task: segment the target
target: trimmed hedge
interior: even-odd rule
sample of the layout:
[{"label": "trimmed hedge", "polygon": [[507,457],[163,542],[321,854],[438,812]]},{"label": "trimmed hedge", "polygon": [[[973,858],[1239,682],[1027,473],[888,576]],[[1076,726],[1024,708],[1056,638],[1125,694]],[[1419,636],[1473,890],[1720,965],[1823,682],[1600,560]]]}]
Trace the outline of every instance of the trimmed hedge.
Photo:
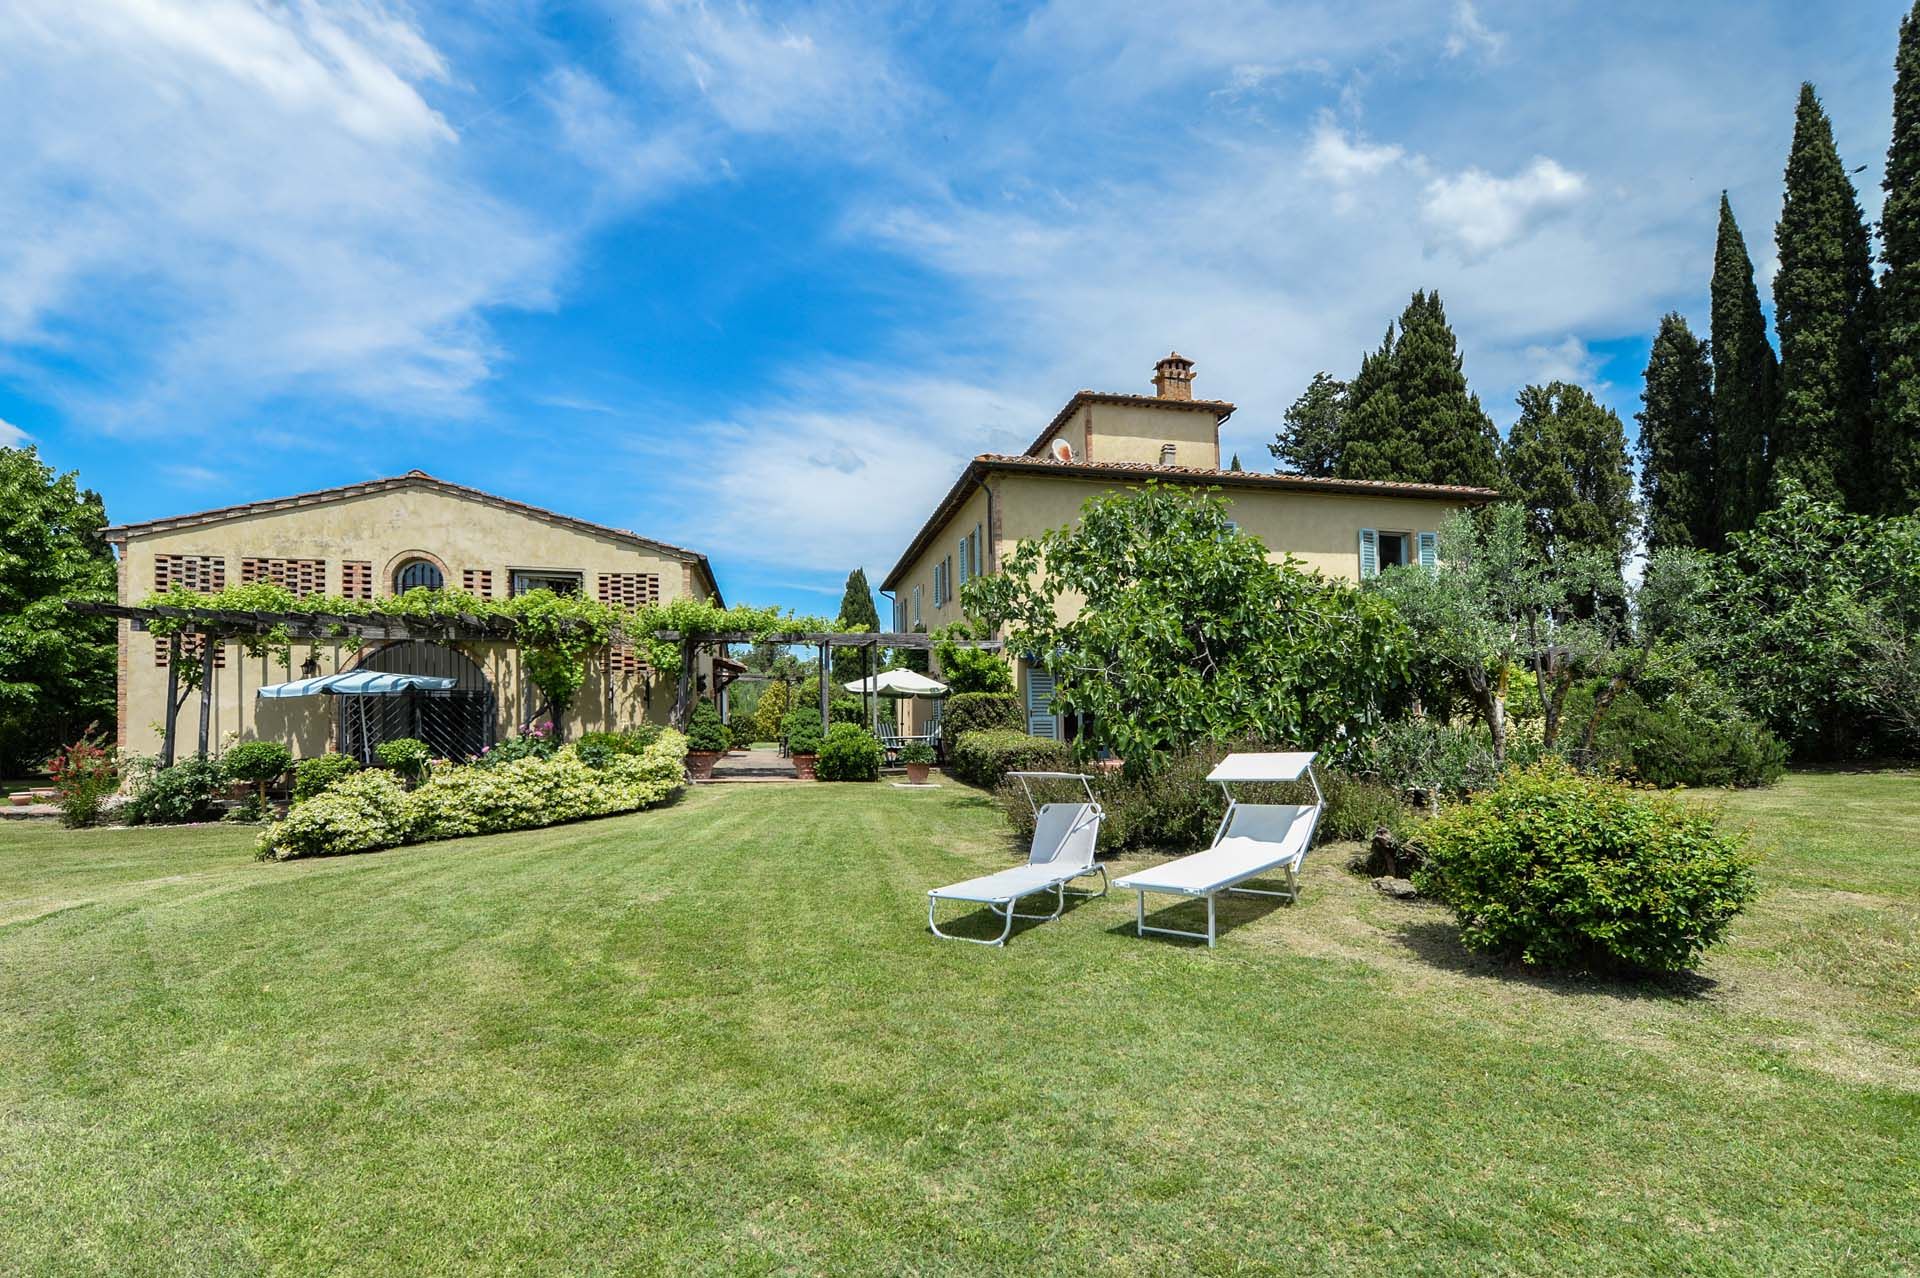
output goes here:
[{"label": "trimmed hedge", "polygon": [[637,810],[661,802],[683,784],[686,737],[668,730],[640,753],[615,756],[596,769],[583,761],[571,745],[548,758],[529,757],[498,765],[449,768],[437,773],[408,794],[388,772],[370,770],[337,781],[322,794],[295,805],[286,818],[262,831],[257,855],[274,860],[372,850],[407,843],[524,829]]},{"label": "trimmed hedge", "polygon": [[342,779],[360,771],[362,767],[353,756],[342,753],[331,752],[302,759],[296,766],[293,799],[296,804],[321,794]]},{"label": "trimmed hedge", "polygon": [[985,692],[955,693],[946,698],[941,714],[941,748],[946,758],[953,758],[959,736],[967,732],[999,730],[1025,731],[1026,722],[1019,698],[1011,693]]},{"label": "trimmed hedge", "polygon": [[885,750],[873,735],[857,725],[837,722],[829,730],[819,750],[815,773],[821,781],[874,781],[878,779]]},{"label": "trimmed hedge", "polygon": [[964,733],[958,739],[949,760],[949,770],[960,780],[989,789],[997,787],[1009,771],[1066,771],[1071,763],[1070,748],[1064,743],[1018,731],[992,730]]},{"label": "trimmed hedge", "polygon": [[1425,824],[1418,838],[1426,860],[1415,872],[1415,884],[1454,910],[1467,947],[1547,967],[1666,972],[1695,967],[1705,947],[1717,942],[1758,888],[1743,836],[1719,833],[1716,814],[1616,782],[1580,775],[1557,760],[1507,773],[1493,789]]}]

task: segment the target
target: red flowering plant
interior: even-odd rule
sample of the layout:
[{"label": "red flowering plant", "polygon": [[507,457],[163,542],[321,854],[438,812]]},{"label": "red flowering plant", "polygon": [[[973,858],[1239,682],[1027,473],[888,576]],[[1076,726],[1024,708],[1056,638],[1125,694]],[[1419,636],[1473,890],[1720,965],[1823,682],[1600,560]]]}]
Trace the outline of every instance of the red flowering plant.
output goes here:
[{"label": "red flowering plant", "polygon": [[95,732],[95,725],[90,724],[80,739],[65,747],[48,761],[48,769],[62,814],[63,824],[76,828],[93,824],[98,818],[103,802],[118,787],[119,775],[116,750],[106,744],[105,734]]}]

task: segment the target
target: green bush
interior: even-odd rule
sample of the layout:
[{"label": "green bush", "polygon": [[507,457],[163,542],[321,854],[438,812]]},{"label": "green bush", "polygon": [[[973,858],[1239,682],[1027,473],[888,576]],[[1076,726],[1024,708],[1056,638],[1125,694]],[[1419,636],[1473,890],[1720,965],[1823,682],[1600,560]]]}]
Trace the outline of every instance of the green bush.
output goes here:
[{"label": "green bush", "polygon": [[[1345,771],[1395,791],[1419,790],[1457,799],[1491,786],[1498,776],[1488,732],[1476,724],[1449,724],[1425,718],[1384,722],[1347,751],[1340,761]],[[1509,742],[1511,750],[1519,743]]]},{"label": "green bush", "polygon": [[695,707],[690,717],[686,734],[690,750],[706,752],[724,752],[731,748],[731,733],[728,727],[721,721],[717,707],[710,701],[701,701]]},{"label": "green bush", "polygon": [[170,767],[153,771],[135,793],[126,808],[127,819],[134,824],[165,824],[207,821],[213,818],[215,802],[226,783],[225,773],[217,762],[197,757],[186,758]]},{"label": "green bush", "polygon": [[820,748],[816,767],[818,779],[825,781],[873,781],[878,779],[885,750],[872,734],[855,724],[835,723],[827,733]]},{"label": "green bush", "polygon": [[229,778],[262,786],[279,778],[293,767],[291,751],[284,745],[276,741],[255,740],[238,743],[226,750],[220,761]]},{"label": "green bush", "polygon": [[933,748],[925,742],[913,741],[903,746],[900,751],[900,761],[905,764],[930,765],[936,761],[936,754]]},{"label": "green bush", "polygon": [[990,789],[997,787],[1008,771],[1064,771],[1071,765],[1070,748],[1064,743],[1018,731],[991,730],[961,734],[948,761],[949,770],[958,778],[971,784]]},{"label": "green bush", "polygon": [[615,731],[600,731],[584,733],[571,745],[577,756],[590,767],[602,768],[614,758],[640,754],[659,737],[662,730],[658,724],[644,723],[630,729]]},{"label": "green bush", "polygon": [[375,756],[381,766],[393,772],[409,786],[415,785],[426,777],[432,755],[431,749],[425,742],[415,738],[399,738],[381,742],[375,749]]},{"label": "green bush", "polygon": [[1023,731],[1027,724],[1019,698],[1011,693],[983,692],[953,693],[946,698],[941,711],[941,744],[944,754],[951,760],[959,736],[965,732],[998,730]]},{"label": "green bush", "polygon": [[544,732],[534,732],[514,736],[485,749],[475,761],[478,765],[487,767],[500,766],[530,758],[543,759],[552,757],[558,748],[554,740]]},{"label": "green bush", "polygon": [[1596,734],[1594,745],[1598,762],[1614,766],[1626,775],[1653,786],[1765,786],[1777,781],[1785,769],[1787,745],[1755,721],[1733,711],[1709,717],[1671,699],[1656,709],[1630,692],[1616,701]]},{"label": "green bush", "polygon": [[817,755],[822,742],[823,730],[817,709],[803,707],[789,712],[782,721],[781,730],[791,754],[802,755]]},{"label": "green bush", "polygon": [[1693,967],[1706,946],[1716,943],[1757,889],[1745,838],[1718,832],[1716,814],[1636,790],[1622,783],[1577,774],[1562,762],[1552,760],[1509,773],[1491,790],[1423,825],[1419,841],[1426,861],[1415,873],[1416,885],[1454,910],[1468,947],[1548,967],[1667,972]]},{"label": "green bush", "polygon": [[359,762],[351,756],[342,753],[331,752],[301,760],[296,766],[293,799],[296,804],[317,796],[338,781],[361,770]]},{"label": "green bush", "polygon": [[1378,830],[1384,828],[1403,840],[1418,824],[1418,816],[1397,791],[1376,781],[1353,777],[1337,770],[1329,769],[1319,774],[1326,802],[1317,836],[1319,842],[1346,840],[1369,841]]},{"label": "green bush", "polygon": [[338,782],[323,794],[295,807],[285,819],[262,832],[257,849],[264,860],[370,850],[405,843],[517,830],[641,809],[662,802],[683,784],[686,736],[666,730],[639,753],[614,755],[601,768],[590,767],[572,745],[548,757],[530,756],[498,765],[453,767],[435,773],[409,795],[387,772],[370,771]]},{"label": "green bush", "polygon": [[294,857],[348,853],[393,846],[406,841],[410,826],[408,795],[394,774],[383,770],[368,770],[336,778],[324,791],[294,805],[285,818],[262,831],[257,847],[261,859],[289,859]]}]

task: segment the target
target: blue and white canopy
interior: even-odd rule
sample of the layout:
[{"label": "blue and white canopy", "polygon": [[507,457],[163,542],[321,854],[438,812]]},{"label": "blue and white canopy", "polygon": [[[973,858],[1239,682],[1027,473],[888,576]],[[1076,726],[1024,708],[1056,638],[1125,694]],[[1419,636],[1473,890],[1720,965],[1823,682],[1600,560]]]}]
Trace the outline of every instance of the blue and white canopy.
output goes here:
[{"label": "blue and white canopy", "polygon": [[321,695],[398,695],[412,690],[441,691],[452,689],[458,681],[451,677],[400,674],[368,670],[356,670],[257,688],[256,696],[263,698],[294,698]]}]

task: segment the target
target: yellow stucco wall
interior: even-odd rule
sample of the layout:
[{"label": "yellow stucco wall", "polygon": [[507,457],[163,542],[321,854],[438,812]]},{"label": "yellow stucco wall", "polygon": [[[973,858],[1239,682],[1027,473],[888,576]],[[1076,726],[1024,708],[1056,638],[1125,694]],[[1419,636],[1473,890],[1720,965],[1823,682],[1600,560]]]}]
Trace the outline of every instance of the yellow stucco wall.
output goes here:
[{"label": "yellow stucco wall", "polygon": [[[656,573],[662,600],[709,591],[711,585],[693,562],[618,538],[438,490],[408,487],[358,495],[168,531],[131,534],[122,549],[121,602],[136,603],[154,589],[156,557],[179,554],[223,557],[227,585],[239,584],[244,557],[325,559],[325,591],[341,594],[343,561],[371,561],[376,596],[393,593],[393,573],[408,558],[423,556],[440,564],[450,587],[460,587],[465,569],[491,570],[493,598],[505,598],[515,569],[580,572],[585,594],[594,596],[598,573]],[[292,672],[267,658],[247,658],[236,645],[226,647],[225,666],[214,673],[210,738],[216,751],[231,739],[273,739],[285,742],[301,757],[326,751],[334,741],[335,704],[328,698],[262,701],[253,694],[259,686],[298,678],[309,647],[295,643]],[[142,755],[158,753],[166,710],[166,668],[155,664],[155,638],[122,621],[122,746]],[[664,722],[674,694],[669,679],[655,677],[650,703],[643,703],[639,676],[614,674],[612,714],[607,713],[607,684],[597,662],[567,719],[567,733],[625,726],[646,718]],[[498,734],[515,731],[531,700],[510,645],[459,645],[484,669],[496,695]],[[199,695],[195,692],[180,709],[177,751],[191,751],[198,737]],[[323,674],[352,668],[359,655],[342,644],[320,644],[315,652]],[[371,653],[381,642],[369,639],[362,650]]]},{"label": "yellow stucco wall", "polygon": [[1039,454],[1048,457],[1054,439],[1064,439],[1071,445],[1075,460],[1160,464],[1163,445],[1171,443],[1176,447],[1175,465],[1211,469],[1220,465],[1216,411],[1194,403],[1175,408],[1170,400],[1166,406],[1093,402],[1080,405],[1046,440]]}]

